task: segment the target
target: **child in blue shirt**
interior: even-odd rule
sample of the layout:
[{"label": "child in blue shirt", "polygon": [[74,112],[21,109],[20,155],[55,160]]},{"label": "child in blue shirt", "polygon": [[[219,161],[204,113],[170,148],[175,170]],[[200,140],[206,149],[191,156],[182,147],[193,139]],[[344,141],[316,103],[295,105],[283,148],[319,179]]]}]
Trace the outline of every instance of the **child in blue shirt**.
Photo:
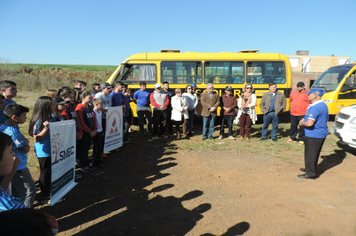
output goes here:
[{"label": "child in blue shirt", "polygon": [[50,125],[49,127],[50,122],[55,122],[57,121],[52,115],[56,108],[56,102],[51,98],[46,96],[42,96],[37,99],[35,103],[33,113],[30,121],[29,130],[29,135],[33,136],[35,143],[35,152],[39,162],[40,168],[40,175],[39,182],[41,191],[42,199],[42,203],[46,204],[50,203],[51,185],[51,147],[49,131]]},{"label": "child in blue shirt", "polygon": [[7,119],[6,123],[0,126],[0,130],[11,137],[12,141],[12,148],[15,156],[19,158],[20,162],[12,181],[12,192],[13,196],[20,198],[24,203],[27,208],[32,208],[34,202],[36,197],[36,186],[34,182],[27,166],[27,153],[30,151],[29,140],[24,137],[19,130],[18,125],[25,123],[26,119],[26,115],[29,110],[28,108],[21,105],[15,104],[10,104],[4,109],[4,113]]},{"label": "child in blue shirt", "polygon": [[25,207],[21,199],[15,197],[8,194],[7,188],[11,180],[15,173],[20,160],[15,157],[15,153],[12,150],[12,141],[11,137],[4,133],[0,131],[0,176],[5,176],[1,182],[0,191],[0,212],[15,209],[25,208]]}]

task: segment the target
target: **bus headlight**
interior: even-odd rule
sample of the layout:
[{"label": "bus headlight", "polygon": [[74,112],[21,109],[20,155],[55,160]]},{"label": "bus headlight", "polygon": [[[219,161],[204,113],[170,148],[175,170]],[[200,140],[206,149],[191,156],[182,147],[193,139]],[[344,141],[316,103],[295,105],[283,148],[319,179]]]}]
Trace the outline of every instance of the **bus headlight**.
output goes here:
[{"label": "bus headlight", "polygon": [[324,100],[325,103],[334,103],[336,101],[332,100]]},{"label": "bus headlight", "polygon": [[356,117],[354,117],[354,118],[350,120],[350,123],[356,125]]}]

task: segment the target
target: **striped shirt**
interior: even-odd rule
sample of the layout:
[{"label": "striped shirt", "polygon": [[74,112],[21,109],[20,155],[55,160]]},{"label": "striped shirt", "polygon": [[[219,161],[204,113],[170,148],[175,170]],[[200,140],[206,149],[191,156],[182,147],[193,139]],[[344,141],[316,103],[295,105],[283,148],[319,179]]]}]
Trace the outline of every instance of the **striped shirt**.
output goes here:
[{"label": "striped shirt", "polygon": [[25,207],[21,199],[14,197],[8,194],[7,190],[6,192],[0,185],[0,212],[1,212],[14,209],[26,208]]}]

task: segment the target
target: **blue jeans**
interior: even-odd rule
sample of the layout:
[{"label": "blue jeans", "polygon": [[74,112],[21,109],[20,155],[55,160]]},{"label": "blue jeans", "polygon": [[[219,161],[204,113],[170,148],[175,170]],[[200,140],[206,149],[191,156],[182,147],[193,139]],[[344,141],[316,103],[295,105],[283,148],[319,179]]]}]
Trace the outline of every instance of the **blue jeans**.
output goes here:
[{"label": "blue jeans", "polygon": [[214,132],[214,130],[215,116],[214,118],[211,114],[207,117],[203,117],[203,138],[207,138],[212,139],[212,136]]},{"label": "blue jeans", "polygon": [[191,132],[192,132],[193,123],[195,111],[195,109],[191,110],[193,111],[188,111],[189,118],[188,131]]},{"label": "blue jeans", "polygon": [[268,113],[263,115],[263,125],[261,138],[266,139],[269,125],[270,124],[272,123],[271,139],[277,139],[277,135],[279,119],[278,115],[275,114],[275,112],[268,112]]}]

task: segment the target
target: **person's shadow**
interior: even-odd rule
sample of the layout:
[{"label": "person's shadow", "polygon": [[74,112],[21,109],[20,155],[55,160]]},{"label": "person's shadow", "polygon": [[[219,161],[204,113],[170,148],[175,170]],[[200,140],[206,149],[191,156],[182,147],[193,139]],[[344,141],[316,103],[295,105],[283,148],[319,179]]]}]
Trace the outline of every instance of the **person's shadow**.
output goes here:
[{"label": "person's shadow", "polygon": [[326,171],[342,163],[347,154],[346,153],[344,150],[335,150],[335,153],[331,154],[327,156],[321,156],[322,160],[323,158],[322,162],[319,163],[317,167],[318,173],[320,175],[321,175]]}]

